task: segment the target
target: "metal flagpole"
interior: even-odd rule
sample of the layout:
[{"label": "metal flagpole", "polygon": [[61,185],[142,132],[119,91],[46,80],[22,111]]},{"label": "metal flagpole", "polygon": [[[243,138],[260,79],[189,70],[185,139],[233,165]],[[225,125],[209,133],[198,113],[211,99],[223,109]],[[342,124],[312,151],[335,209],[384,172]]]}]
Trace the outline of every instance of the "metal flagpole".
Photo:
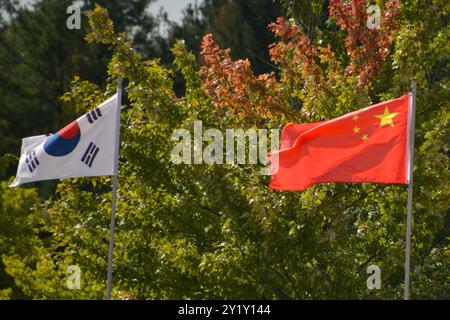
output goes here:
[{"label": "metal flagpole", "polygon": [[415,129],[415,119],[416,97],[416,84],[417,83],[413,82],[410,102],[409,123],[409,132],[408,145],[409,149],[408,166],[408,198],[407,211],[406,234],[406,246],[405,269],[404,294],[404,300],[409,300],[410,294],[410,263],[411,241],[411,232],[412,210],[413,186],[413,165],[414,151]]},{"label": "metal flagpole", "polygon": [[107,287],[107,292],[106,296],[107,300],[111,300],[112,285],[113,269],[113,261],[114,239],[115,220],[117,191],[118,171],[119,146],[120,142],[120,117],[122,94],[122,78],[118,76],[117,85],[116,112],[116,125],[115,148],[114,171],[112,193],[112,207],[110,229],[109,251],[108,260]]}]

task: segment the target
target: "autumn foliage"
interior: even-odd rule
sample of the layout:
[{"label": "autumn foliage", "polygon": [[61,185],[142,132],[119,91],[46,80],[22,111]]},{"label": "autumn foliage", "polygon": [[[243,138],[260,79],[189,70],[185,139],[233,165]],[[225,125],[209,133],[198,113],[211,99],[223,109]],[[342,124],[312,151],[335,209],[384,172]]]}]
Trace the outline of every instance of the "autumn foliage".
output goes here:
[{"label": "autumn foliage", "polygon": [[357,75],[360,86],[368,83],[371,78],[378,75],[383,64],[390,53],[391,46],[394,39],[393,34],[397,27],[397,19],[399,12],[399,5],[397,0],[390,0],[385,2],[385,10],[381,13],[380,29],[371,29],[366,26],[368,17],[366,11],[366,0],[353,0],[350,2],[339,0],[331,0],[329,8],[330,16],[336,17],[338,26],[347,34],[345,41],[345,45],[350,62],[347,68],[347,72],[352,75]]},{"label": "autumn foliage", "polygon": [[296,24],[281,17],[275,22],[269,24],[269,28],[280,40],[270,45],[269,51],[271,59],[282,71],[277,79],[273,73],[257,76],[253,74],[249,60],[231,60],[229,49],[223,50],[215,43],[211,34],[207,34],[203,39],[201,52],[204,64],[201,69],[205,89],[212,98],[216,107],[228,109],[235,113],[246,116],[257,113],[259,117],[271,117],[274,110],[283,110],[283,94],[290,83],[299,86],[304,86],[312,92],[317,92],[331,89],[338,77],[355,77],[359,87],[366,87],[373,78],[379,74],[383,64],[389,55],[393,39],[393,34],[396,29],[399,6],[396,0],[387,1],[382,13],[380,29],[368,29],[367,24],[366,1],[362,0],[345,1],[331,0],[329,7],[329,16],[335,18],[338,26],[345,35],[345,46],[348,64],[341,63],[345,57],[338,57],[330,44],[317,45],[312,43],[308,36]]},{"label": "autumn foliage", "polygon": [[230,56],[230,49],[223,50],[215,43],[211,34],[207,34],[203,39],[201,53],[205,64],[201,68],[200,72],[204,79],[204,87],[206,91],[211,97],[213,101],[213,105],[222,110],[230,110],[236,114],[246,116],[257,115],[270,117],[275,109],[282,108],[273,97],[272,95],[267,95],[267,92],[275,93],[278,89],[277,82],[273,73],[256,76],[251,68],[249,59],[233,61]]}]

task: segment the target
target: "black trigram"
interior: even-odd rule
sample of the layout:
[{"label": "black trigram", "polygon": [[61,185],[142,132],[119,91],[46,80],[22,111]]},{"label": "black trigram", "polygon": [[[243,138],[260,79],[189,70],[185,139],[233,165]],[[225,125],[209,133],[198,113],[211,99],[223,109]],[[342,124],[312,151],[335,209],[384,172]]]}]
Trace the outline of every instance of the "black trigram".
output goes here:
[{"label": "black trigram", "polygon": [[97,120],[102,116],[101,110],[99,108],[95,108],[97,109],[92,110],[86,114],[87,119],[91,124]]},{"label": "black trigram", "polygon": [[91,167],[96,156],[99,150],[99,147],[98,147],[92,142],[91,141],[83,156],[81,159],[81,162],[85,163],[87,166]]},{"label": "black trigram", "polygon": [[40,163],[39,162],[36,156],[35,150],[29,151],[31,152],[26,153],[26,157],[25,160],[28,168],[31,174],[35,170]]}]

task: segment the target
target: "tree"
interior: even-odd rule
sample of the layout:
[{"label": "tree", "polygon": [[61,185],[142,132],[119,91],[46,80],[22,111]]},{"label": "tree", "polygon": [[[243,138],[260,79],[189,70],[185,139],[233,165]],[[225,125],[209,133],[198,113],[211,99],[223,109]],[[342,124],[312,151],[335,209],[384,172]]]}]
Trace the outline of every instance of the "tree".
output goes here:
[{"label": "tree", "polygon": [[268,24],[282,14],[281,6],[276,2],[272,0],[240,0],[236,1],[222,0],[205,0],[199,5],[190,5],[185,11],[182,23],[180,25],[172,23],[169,33],[169,40],[173,45],[176,39],[184,39],[187,47],[198,55],[203,35],[210,33],[214,34],[217,42],[223,47],[231,49],[231,56],[235,59],[249,58],[253,70],[257,74],[276,70],[271,64],[267,50],[267,46],[273,41],[273,36],[267,29]]},{"label": "tree", "polygon": [[[0,144],[0,155],[10,152],[15,154],[19,152],[21,138],[47,132],[54,132],[75,115],[73,106],[63,105],[59,99],[70,87],[70,83],[74,75],[103,85],[105,81],[103,75],[111,55],[106,50],[87,44],[83,39],[87,30],[86,22],[82,19],[82,30],[68,30],[65,23],[69,16],[66,11],[73,1],[41,0],[34,4],[32,9],[20,7],[15,1],[3,1],[0,5],[0,11],[5,18],[1,25],[0,34],[0,67],[2,71],[0,75],[0,134],[2,138]],[[128,0],[126,1],[95,1],[113,9],[112,14],[117,30],[126,31],[136,40],[135,45],[149,56],[157,55],[159,38],[156,32],[159,21],[144,10],[152,0]],[[84,1],[79,3],[82,11],[93,7],[93,1]],[[12,167],[7,173],[13,174]]]},{"label": "tree", "polygon": [[[122,114],[122,128],[115,262],[114,298],[163,299],[198,298],[259,299],[340,299],[357,298],[398,299],[402,297],[406,206],[406,187],[401,185],[355,184],[319,184],[301,192],[275,192],[267,188],[268,177],[259,175],[259,165],[176,165],[171,160],[173,129],[183,128],[192,133],[194,120],[202,120],[204,128],[278,128],[290,121],[307,122],[329,119],[380,100],[396,97],[404,92],[413,78],[418,84],[414,219],[412,249],[412,297],[447,299],[449,295],[446,279],[449,269],[448,231],[444,229],[449,210],[448,125],[449,107],[446,90],[449,77],[437,69],[448,57],[450,46],[446,41],[448,9],[445,1],[434,1],[423,8],[414,8],[408,1],[400,2],[400,12],[396,1],[388,1],[383,9],[397,23],[384,25],[375,33],[369,33],[361,23],[346,24],[348,5],[343,1],[335,1],[328,7],[347,43],[354,39],[368,40],[364,45],[393,50],[387,55],[379,51],[364,57],[354,53],[363,49],[351,45],[335,48],[317,35],[314,41],[295,23],[280,18],[270,27],[279,39],[270,47],[271,60],[280,70],[279,74],[254,75],[248,60],[235,60],[208,35],[202,40],[201,65],[196,69],[196,58],[180,40],[173,48],[174,64],[186,80],[186,94],[180,97],[174,93],[172,71],[155,60],[144,60],[124,35],[115,33],[105,10],[98,6],[88,14],[91,30],[88,41],[106,46],[112,53],[106,86],[102,88],[88,81],[74,80],[71,89],[63,97],[65,102],[75,105],[79,113],[94,106],[114,92],[117,76],[125,78],[129,102]],[[39,232],[49,235],[35,240],[36,251],[26,255],[12,246],[2,257],[7,272],[27,298],[55,298],[59,297],[100,298],[105,289],[111,178],[68,179],[59,183],[54,198],[34,206],[30,216]],[[65,266],[78,264],[85,276],[81,292],[63,289]],[[382,269],[382,290],[371,291],[366,287],[367,267],[374,264]],[[351,9],[364,21],[365,9],[358,0]],[[12,196],[24,190],[10,190]]]}]

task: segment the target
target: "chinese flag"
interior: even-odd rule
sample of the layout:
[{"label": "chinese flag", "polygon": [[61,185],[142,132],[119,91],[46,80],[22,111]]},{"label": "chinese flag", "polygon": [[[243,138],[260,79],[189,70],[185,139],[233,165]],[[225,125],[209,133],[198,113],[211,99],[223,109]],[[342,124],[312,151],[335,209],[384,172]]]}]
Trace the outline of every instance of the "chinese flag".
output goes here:
[{"label": "chinese flag", "polygon": [[284,190],[303,190],[314,184],[328,182],[366,182],[407,184],[407,177],[409,133],[409,108],[410,96],[407,94],[399,98],[381,103],[326,121],[307,124],[288,124],[283,128],[279,150],[271,153],[272,178],[269,187],[273,189]]}]

